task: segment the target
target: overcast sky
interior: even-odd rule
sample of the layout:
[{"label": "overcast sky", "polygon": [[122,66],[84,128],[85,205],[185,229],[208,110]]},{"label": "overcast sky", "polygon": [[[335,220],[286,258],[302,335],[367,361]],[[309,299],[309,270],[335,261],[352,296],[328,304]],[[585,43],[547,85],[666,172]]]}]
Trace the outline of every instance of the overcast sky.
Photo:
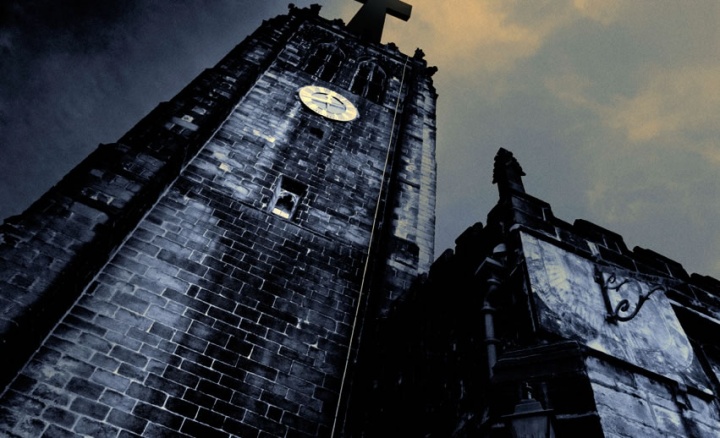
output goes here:
[{"label": "overcast sky", "polygon": [[[513,151],[526,172],[525,185],[529,193],[550,203],[556,216],[570,222],[580,217],[624,235],[628,247],[642,246],[681,262],[689,271],[720,278],[720,35],[720,3],[716,0],[414,0],[413,16],[407,23],[388,17],[383,41],[393,41],[408,55],[421,46],[429,63],[440,68],[434,78],[438,94],[438,210],[437,253],[453,245],[454,238],[473,222],[482,221],[497,199],[496,187],[491,184],[493,157],[499,146]],[[99,144],[114,142],[160,101],[168,100],[204,68],[213,65],[265,19],[287,11],[286,0],[177,0],[173,1],[7,0],[0,2],[0,218],[20,213]],[[299,6],[321,3],[323,17],[349,20],[361,4],[352,0],[294,1]]]}]

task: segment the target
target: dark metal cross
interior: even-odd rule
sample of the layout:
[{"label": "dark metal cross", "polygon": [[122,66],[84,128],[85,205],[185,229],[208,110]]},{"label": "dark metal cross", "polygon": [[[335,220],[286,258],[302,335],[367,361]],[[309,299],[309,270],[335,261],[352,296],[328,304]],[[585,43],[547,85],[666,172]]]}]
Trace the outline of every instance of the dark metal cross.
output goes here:
[{"label": "dark metal cross", "polygon": [[348,30],[358,35],[363,39],[370,42],[380,42],[385,20],[385,15],[388,14],[405,21],[409,19],[411,14],[412,6],[400,0],[355,0],[364,4],[356,15],[351,20],[347,26]]}]

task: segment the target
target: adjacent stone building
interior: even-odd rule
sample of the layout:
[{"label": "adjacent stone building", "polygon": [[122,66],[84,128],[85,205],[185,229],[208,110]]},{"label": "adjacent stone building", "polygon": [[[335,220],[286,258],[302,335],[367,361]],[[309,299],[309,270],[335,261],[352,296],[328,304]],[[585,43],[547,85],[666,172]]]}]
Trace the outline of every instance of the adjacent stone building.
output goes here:
[{"label": "adjacent stone building", "polygon": [[[380,436],[389,431],[396,436],[483,437],[715,437],[720,436],[720,383],[720,281],[695,274],[689,275],[679,263],[644,248],[628,249],[620,235],[581,219],[571,224],[554,217],[549,204],[524,192],[521,167],[510,152],[501,149],[495,158],[494,179],[499,191],[499,203],[489,212],[486,225],[475,224],[457,238],[455,250],[446,251],[412,290],[409,297],[381,324],[382,344],[372,350],[374,366],[380,371],[368,393],[373,402],[358,414],[371,436]],[[511,424],[534,418],[535,423],[526,434],[511,435]]]}]

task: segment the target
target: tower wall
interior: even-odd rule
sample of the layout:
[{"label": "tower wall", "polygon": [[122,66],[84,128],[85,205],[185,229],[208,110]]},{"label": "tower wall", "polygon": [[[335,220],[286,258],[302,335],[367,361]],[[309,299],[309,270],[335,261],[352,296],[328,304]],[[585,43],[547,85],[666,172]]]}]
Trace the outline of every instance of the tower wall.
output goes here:
[{"label": "tower wall", "polygon": [[[8,368],[18,368],[69,306],[73,302],[166,189],[177,177],[180,171],[205,143],[283,47],[288,37],[298,27],[298,19],[282,18],[262,26],[213,68],[207,69],[173,99],[158,106],[116,143],[102,145],[22,214],[6,220],[0,228],[0,303],[4,311],[0,315],[0,355],[6,358]],[[174,123],[187,115],[195,116],[193,122],[185,128]],[[1,385],[15,374],[8,372],[0,376]],[[205,109],[202,115],[192,111],[197,107]]]},{"label": "tower wall", "polygon": [[[425,61],[400,54],[393,46],[361,45],[338,24],[317,18],[317,10],[291,9],[290,15],[273,19],[171,101],[158,108],[114,145],[106,146],[75,170],[71,181],[47,196],[53,203],[60,196],[74,196],[91,186],[95,202],[68,204],[92,213],[103,224],[115,217],[129,218],[98,237],[88,231],[95,223],[84,220],[77,228],[85,237],[68,258],[87,265],[57,301],[49,291],[38,291],[36,301],[20,309],[30,322],[39,307],[50,309],[45,314],[60,313],[60,301],[74,301],[5,391],[0,406],[4,415],[0,430],[24,436],[75,434],[106,436],[186,434],[192,436],[328,436],[333,427],[343,381],[357,352],[350,344],[386,303],[368,305],[368,296],[398,297],[389,291],[399,273],[408,278],[429,265],[433,236],[432,225],[434,201],[434,94]],[[342,123],[315,115],[297,97],[298,88],[307,85],[325,86],[349,97],[361,116],[353,122]],[[368,59],[382,66],[385,76],[382,93],[371,96],[358,89],[355,78],[359,63]],[[15,229],[36,230],[56,221],[58,230],[68,230],[71,221],[35,207],[15,220]],[[333,75],[312,68],[317,48],[330,43],[345,52]],[[7,257],[27,250],[44,257],[48,243],[18,240]],[[417,256],[394,267],[394,257],[410,245]],[[56,262],[58,276],[67,275],[68,262]],[[23,285],[15,276],[14,287],[32,288],[37,282]],[[124,168],[143,176],[130,180]],[[5,289],[8,300],[16,289]]]}]

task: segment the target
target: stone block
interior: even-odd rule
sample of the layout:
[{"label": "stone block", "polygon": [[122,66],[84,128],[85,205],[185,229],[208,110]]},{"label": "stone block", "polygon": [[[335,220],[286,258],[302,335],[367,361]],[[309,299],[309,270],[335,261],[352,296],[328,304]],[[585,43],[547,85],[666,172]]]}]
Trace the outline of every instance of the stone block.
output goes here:
[{"label": "stone block", "polygon": [[103,420],[110,409],[109,407],[83,398],[79,397],[74,400],[70,406],[70,410],[76,413],[97,419]]},{"label": "stone block", "polygon": [[54,424],[50,424],[45,431],[44,435],[49,437],[58,438],[73,438],[78,435]]},{"label": "stone block", "polygon": [[71,392],[87,398],[91,400],[97,400],[100,396],[105,388],[100,385],[78,377],[72,377],[65,388]]},{"label": "stone block", "polygon": [[140,435],[142,434],[148,422],[146,419],[140,418],[118,409],[112,409],[107,417],[107,423],[114,425],[127,430],[133,433]]},{"label": "stone block", "polygon": [[117,374],[128,378],[137,381],[142,381],[146,378],[148,373],[161,372],[156,369],[160,367],[164,368],[165,365],[151,359],[146,366],[144,370],[125,363],[121,363],[117,369]]},{"label": "stone block", "polygon": [[[172,431],[178,431],[183,421],[183,418],[168,411],[147,403],[139,402],[135,407],[132,412],[135,416],[145,419],[155,424],[161,425]],[[159,436],[169,436],[168,432],[164,432]],[[146,433],[149,431],[146,428]]]},{"label": "stone block", "polygon": [[32,392],[33,397],[52,404],[60,406],[64,406],[68,405],[70,400],[70,396],[59,388],[54,387],[43,384],[38,384],[36,388]]},{"label": "stone block", "polygon": [[24,436],[33,437],[40,436],[45,429],[47,425],[45,422],[39,419],[29,418],[25,418],[14,428],[20,436]]},{"label": "stone block", "polygon": [[183,400],[185,400],[198,405],[203,405],[212,406],[217,400],[201,391],[197,390],[192,390],[188,389],[183,396]]},{"label": "stone block", "polygon": [[147,363],[147,359],[144,355],[136,353],[121,346],[116,345],[112,349],[109,354],[110,356],[134,366],[142,368]]},{"label": "stone block", "polygon": [[[112,344],[106,340],[102,339],[102,338],[90,333],[81,333],[79,338],[79,342],[100,353],[107,353],[112,349]],[[94,353],[93,357],[96,355]]]},{"label": "stone block", "polygon": [[189,372],[178,369],[174,367],[168,366],[163,374],[163,377],[180,384],[185,386],[193,388],[196,386],[200,379],[199,377]]},{"label": "stone block", "polygon": [[188,318],[184,317],[179,314],[168,311],[152,304],[146,313],[147,317],[154,321],[177,330],[186,331],[192,321]]},{"label": "stone block", "polygon": [[125,393],[128,396],[153,405],[162,406],[168,395],[160,391],[143,385],[133,381]]},{"label": "stone block", "polygon": [[687,396],[690,403],[691,409],[684,412],[685,416],[692,419],[693,421],[700,422],[713,427],[720,427],[720,414],[717,409],[715,404],[708,400],[696,396],[692,394],[688,394]]},{"label": "stone block", "polygon": [[129,379],[113,373],[100,369],[96,369],[93,374],[90,380],[111,389],[115,390],[119,392],[123,392],[127,389],[130,384]]},{"label": "stone block", "polygon": [[652,411],[647,401],[635,394],[630,394],[598,384],[593,384],[592,386],[599,415],[603,418],[617,418],[630,423],[637,423],[651,428],[656,426]]},{"label": "stone block", "polygon": [[213,427],[190,420],[186,420],[180,431],[191,436],[207,436],[226,437],[230,435],[228,433],[224,433]]},{"label": "stone block", "polygon": [[260,432],[257,428],[250,426],[243,422],[228,418],[229,419],[225,422],[224,429],[225,430],[238,436],[246,437],[251,438],[257,438]]},{"label": "stone block", "polygon": [[658,406],[653,406],[652,408],[656,421],[656,426],[658,430],[662,430],[665,434],[680,436],[685,436],[686,434],[681,414],[677,410],[677,408],[674,410]]},{"label": "stone block", "polygon": [[[657,436],[657,429],[648,425],[634,421],[622,416],[616,415],[605,415],[601,414],[601,423],[605,436],[615,436],[623,438],[650,437]],[[665,434],[663,435],[669,438],[680,438],[671,434]]]},{"label": "stone block", "polygon": [[49,407],[43,412],[42,417],[45,420],[56,425],[67,428],[71,428],[77,419],[77,416],[65,410],[55,407]]},{"label": "stone block", "polygon": [[170,395],[179,395],[183,393],[187,388],[180,384],[159,376],[155,374],[149,374],[146,378],[144,383],[148,388],[152,388],[161,391]]}]

